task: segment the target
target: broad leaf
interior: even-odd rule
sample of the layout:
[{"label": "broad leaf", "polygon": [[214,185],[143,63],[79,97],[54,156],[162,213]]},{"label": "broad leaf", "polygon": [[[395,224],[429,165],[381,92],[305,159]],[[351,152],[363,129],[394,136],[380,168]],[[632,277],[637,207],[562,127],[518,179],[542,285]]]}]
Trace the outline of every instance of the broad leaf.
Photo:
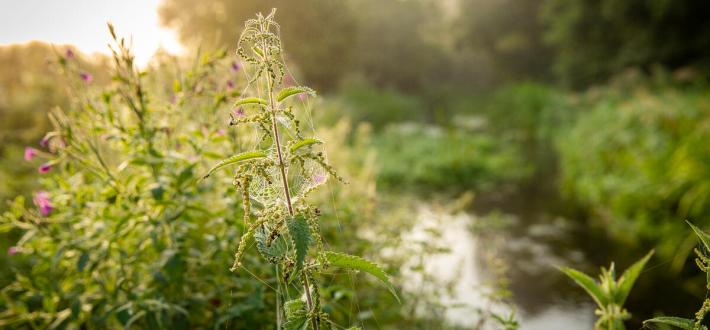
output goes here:
[{"label": "broad leaf", "polygon": [[380,280],[388,289],[396,299],[400,302],[399,298],[394,287],[390,282],[389,275],[385,272],[376,264],[361,257],[328,251],[325,254],[330,265],[350,269],[366,272]]},{"label": "broad leaf", "polygon": [[604,293],[604,292],[594,280],[594,279],[587,275],[574,269],[566,267],[560,268],[560,270],[572,279],[586,291],[595,301],[600,307],[605,307],[608,303],[608,297]]},{"label": "broad leaf", "polygon": [[290,152],[292,153],[303,147],[315,144],[319,144],[323,143],[322,141],[314,138],[309,138],[301,140],[300,140],[294,143],[290,148]]},{"label": "broad leaf", "polygon": [[280,102],[289,97],[298,94],[302,93],[306,93],[312,96],[316,96],[316,92],[312,89],[308,87],[302,86],[291,86],[293,87],[288,87],[284,88],[278,93],[277,97],[277,101]]},{"label": "broad leaf", "polygon": [[203,179],[207,178],[216,171],[221,168],[225,166],[248,160],[266,157],[266,153],[259,151],[251,151],[249,152],[245,152],[228,158],[221,161],[209,170],[207,174],[203,176]]},{"label": "broad leaf", "polygon": [[706,251],[710,251],[710,235],[709,235],[688,221],[686,221],[698,237],[703,244],[706,250]]},{"label": "broad leaf", "polygon": [[288,244],[286,239],[281,235],[269,242],[268,241],[269,234],[260,226],[256,231],[254,235],[256,242],[258,250],[265,259],[269,260],[269,262],[274,263],[283,258],[286,253],[288,249]]},{"label": "broad leaf", "polygon": [[628,268],[622,275],[619,279],[617,283],[617,287],[616,302],[618,305],[623,306],[628,296],[630,291],[634,284],[644,267],[648,260],[650,259],[654,252],[652,249],[648,254]]},{"label": "broad leaf", "polygon": [[295,247],[296,253],[296,272],[301,270],[311,242],[310,229],[305,217],[299,215],[287,221],[287,226]]},{"label": "broad leaf", "polygon": [[263,99],[255,97],[247,97],[249,98],[244,98],[239,100],[235,102],[234,106],[246,105],[249,104],[268,105],[267,101]]},{"label": "broad leaf", "polygon": [[283,328],[287,330],[306,330],[308,326],[308,314],[306,308],[305,303],[299,299],[294,299],[284,303],[284,309],[286,316],[286,321],[283,325]]},{"label": "broad leaf", "polygon": [[[694,330],[694,320],[677,317],[658,317],[644,321],[644,326],[647,326],[648,323],[655,323],[673,326],[681,329],[688,330]],[[701,329],[707,330],[707,326],[701,326]]]}]

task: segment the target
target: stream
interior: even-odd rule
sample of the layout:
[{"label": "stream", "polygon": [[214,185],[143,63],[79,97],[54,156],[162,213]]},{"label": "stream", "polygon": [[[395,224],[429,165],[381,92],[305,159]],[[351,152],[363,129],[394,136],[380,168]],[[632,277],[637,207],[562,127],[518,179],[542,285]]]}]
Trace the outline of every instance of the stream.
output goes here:
[{"label": "stream", "polygon": [[[526,235],[517,237],[509,231],[495,230],[491,233],[479,233],[473,229],[477,223],[490,221],[482,217],[466,212],[448,213],[429,206],[421,206],[418,211],[417,223],[406,236],[408,240],[415,241],[428,240],[449,248],[449,252],[435,255],[426,262],[424,272],[443,281],[452,283],[450,294],[444,295],[442,303],[447,305],[446,316],[451,322],[468,328],[476,326],[479,319],[471,314],[477,309],[492,310],[506,316],[513,308],[523,330],[592,329],[594,321],[594,306],[581,295],[571,295],[578,299],[559,299],[556,294],[543,294],[555,292],[557,284],[565,278],[553,266],[568,264],[566,257],[578,262],[584,255],[579,251],[568,253],[563,257],[553,254],[546,238],[562,234],[564,226],[560,224],[541,224],[527,225]],[[508,265],[507,275],[516,283],[526,283],[534,294],[513,294],[511,307],[497,304],[489,299],[490,285],[495,276],[488,268],[487,256],[492,253],[505,255],[505,260],[520,261]],[[409,289],[421,285],[420,281],[407,279]],[[505,241],[504,251],[495,241]],[[487,323],[486,328],[496,329],[495,325]]]}]

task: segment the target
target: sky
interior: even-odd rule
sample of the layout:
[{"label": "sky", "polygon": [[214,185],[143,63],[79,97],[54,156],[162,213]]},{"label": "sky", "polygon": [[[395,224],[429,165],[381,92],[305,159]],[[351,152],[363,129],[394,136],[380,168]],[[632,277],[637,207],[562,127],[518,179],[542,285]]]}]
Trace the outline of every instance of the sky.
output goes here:
[{"label": "sky", "polygon": [[24,43],[35,40],[56,44],[72,44],[83,52],[90,54],[97,52],[109,54],[108,45],[111,39],[106,23],[112,22],[118,36],[132,37],[136,62],[140,65],[145,64],[160,46],[172,54],[181,54],[182,48],[174,32],[160,26],[157,11],[161,0],[0,0],[0,46],[17,43]]}]

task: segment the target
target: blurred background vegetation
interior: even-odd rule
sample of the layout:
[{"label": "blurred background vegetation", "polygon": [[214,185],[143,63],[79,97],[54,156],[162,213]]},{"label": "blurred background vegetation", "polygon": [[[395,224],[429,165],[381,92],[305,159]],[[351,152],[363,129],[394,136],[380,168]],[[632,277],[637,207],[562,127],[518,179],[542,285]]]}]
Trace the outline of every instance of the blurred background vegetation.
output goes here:
[{"label": "blurred background vegetation", "polygon": [[[459,208],[490,229],[472,229],[477,235],[503,237],[511,241],[531,240],[545,247],[552,258],[532,269],[522,266],[532,250],[496,245],[496,254],[508,262],[512,299],[523,315],[539,313],[542,306],[584,301],[552,268],[550,260],[588,270],[612,260],[626,266],[654,247],[658,253],[628,301],[632,327],[657,313],[689,314],[705,294],[703,278],[697,276],[689,257],[696,240],[683,222],[687,219],[706,229],[710,226],[710,38],[710,2],[699,0],[580,0],[446,0],[267,0],[165,0],[159,12],[163,24],[175,30],[192,54],[225,47],[232,55],[244,20],[277,7],[287,59],[298,81],[314,87],[325,97],[314,106],[314,121],[335,137],[329,142],[339,167],[355,167],[364,182],[348,187],[355,192],[337,192],[340,217],[354,231],[370,229],[394,239],[416,225],[417,205],[424,200],[450,205],[473,196],[473,202]],[[64,54],[71,47],[34,43],[0,47],[0,199],[5,201],[21,194],[29,199],[39,185],[35,165],[22,160],[24,146],[35,146],[49,128],[47,112],[55,106],[67,108],[71,97],[47,60]],[[415,321],[407,319],[417,314],[385,312],[392,306],[377,306],[372,290],[348,293],[363,299],[379,320],[361,310],[357,317],[366,325],[388,328],[403,324],[427,328],[447,317],[440,296],[419,288],[430,309],[440,311]],[[328,242],[392,262],[391,270],[409,263],[405,257],[377,256],[377,251],[393,248],[371,233],[359,235],[360,243],[335,237],[342,228],[324,228],[333,235]],[[74,49],[75,58],[99,86],[110,83],[110,60],[101,56],[89,57]],[[14,260],[4,254],[0,258],[0,285],[12,282]],[[158,72],[191,62],[157,55],[151,67]],[[359,226],[355,218],[366,206],[351,206],[366,197],[373,203],[372,218]],[[20,232],[3,234],[0,246],[4,250],[17,242]],[[2,202],[0,212],[10,209]],[[422,306],[406,305],[414,311]],[[436,248],[424,246],[432,254]]]}]

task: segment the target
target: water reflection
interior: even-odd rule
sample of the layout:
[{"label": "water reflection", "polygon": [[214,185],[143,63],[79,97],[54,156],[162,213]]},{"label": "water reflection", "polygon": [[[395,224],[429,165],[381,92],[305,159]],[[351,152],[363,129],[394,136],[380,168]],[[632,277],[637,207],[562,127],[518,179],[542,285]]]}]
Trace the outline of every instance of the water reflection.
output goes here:
[{"label": "water reflection", "polygon": [[[583,295],[571,294],[577,300],[561,300],[552,292],[559,292],[562,276],[552,265],[579,263],[583,257],[583,253],[573,249],[568,250],[562,255],[555,254],[548,243],[551,238],[564,234],[563,219],[554,223],[529,225],[523,230],[503,230],[495,227],[503,223],[520,228],[520,224],[512,217],[500,215],[482,217],[461,211],[453,213],[438,209],[431,205],[421,204],[416,225],[404,237],[405,241],[414,242],[428,241],[431,245],[448,247],[449,252],[433,255],[423,265],[424,271],[432,277],[449,284],[449,289],[440,302],[446,306],[446,317],[453,322],[465,327],[476,328],[480,327],[480,315],[477,311],[483,309],[505,315],[514,309],[523,329],[592,329],[594,320],[593,306],[585,302]],[[512,307],[493,299],[495,276],[490,268],[488,257],[492,252],[508,262],[508,274],[514,294]],[[411,264],[405,266],[406,289],[423,289],[425,279],[408,270]],[[496,329],[492,323],[483,327]]]}]

